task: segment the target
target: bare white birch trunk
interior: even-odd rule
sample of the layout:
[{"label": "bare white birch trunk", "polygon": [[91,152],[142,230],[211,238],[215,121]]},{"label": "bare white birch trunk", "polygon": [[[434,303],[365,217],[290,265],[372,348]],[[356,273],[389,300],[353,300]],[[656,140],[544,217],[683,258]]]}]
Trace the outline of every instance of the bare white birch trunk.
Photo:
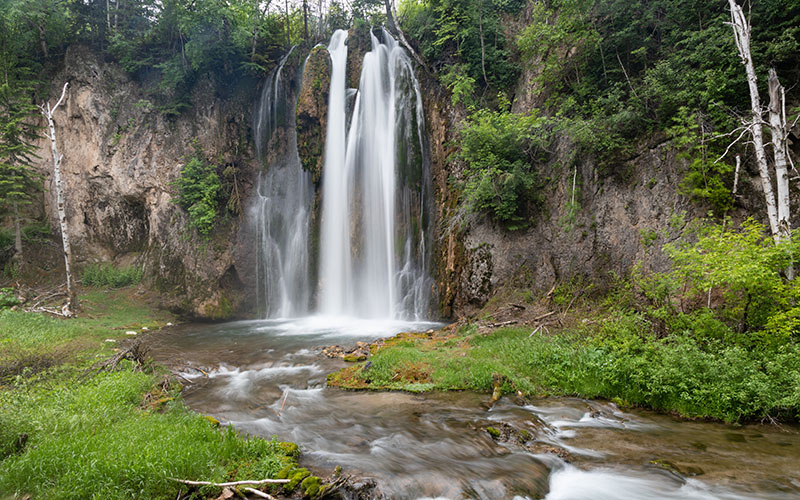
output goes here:
[{"label": "bare white birch trunk", "polygon": [[757,87],[757,79],[750,49],[750,25],[743,12],[742,8],[733,0],[729,0],[733,30],[737,47],[746,71],[751,100],[752,121],[750,128],[753,139],[756,158],[767,207],[768,216],[772,237],[777,244],[781,241],[779,219],[775,196],[773,191],[770,173],[768,167],[763,141],[762,125],[763,121],[759,94]]},{"label": "bare white birch trunk", "polygon": [[[781,85],[774,69],[769,69],[769,93],[770,99],[769,110],[769,120],[774,158],[777,189],[777,203],[780,240],[785,241],[791,237],[791,219],[787,143],[788,129],[785,116],[785,94],[784,89]],[[794,276],[794,268],[790,265],[786,270],[787,278],[791,280]]]},{"label": "bare white birch trunk", "polygon": [[67,221],[65,206],[65,198],[61,175],[60,166],[63,156],[58,153],[55,128],[53,120],[53,114],[65,98],[68,85],[68,81],[63,88],[61,96],[53,108],[47,103],[41,105],[42,112],[47,120],[54,165],[54,178],[57,200],[57,210],[62,237],[65,264],[68,301],[62,310],[65,316],[72,316],[78,307],[77,295],[73,285],[72,272],[72,256],[70,244],[70,234]]},{"label": "bare white birch trunk", "polygon": [[774,157],[777,186],[777,204],[779,227],[782,238],[787,238],[790,233],[790,208],[789,179],[786,140],[787,134],[787,129],[784,112],[785,107],[784,98],[784,90],[779,81],[774,69],[769,70],[769,94],[770,98],[769,111],[769,119]]}]

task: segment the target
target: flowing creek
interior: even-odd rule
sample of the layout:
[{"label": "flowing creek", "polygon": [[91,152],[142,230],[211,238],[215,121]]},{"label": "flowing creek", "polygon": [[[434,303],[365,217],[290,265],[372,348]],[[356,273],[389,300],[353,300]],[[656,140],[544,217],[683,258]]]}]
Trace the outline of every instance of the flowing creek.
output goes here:
[{"label": "flowing creek", "polygon": [[[185,390],[185,400],[192,409],[213,416],[245,433],[297,442],[303,451],[302,464],[325,476],[339,464],[349,474],[374,479],[387,499],[439,498],[576,500],[581,499],[771,499],[800,498],[800,428],[768,425],[729,426],[717,423],[685,421],[647,411],[621,411],[611,403],[570,398],[548,398],[526,402],[504,397],[490,411],[485,405],[488,395],[465,392],[420,394],[341,391],[325,387],[326,374],[346,365],[343,361],[322,356],[318,347],[369,341],[403,331],[436,328],[436,323],[353,320],[327,317],[311,317],[307,319],[250,321],[211,325],[186,325],[165,330],[148,339],[158,361],[172,366],[193,382]],[[505,434],[495,441],[485,429],[492,426]],[[505,439],[508,428],[526,431]],[[525,446],[518,443],[525,436]]]}]

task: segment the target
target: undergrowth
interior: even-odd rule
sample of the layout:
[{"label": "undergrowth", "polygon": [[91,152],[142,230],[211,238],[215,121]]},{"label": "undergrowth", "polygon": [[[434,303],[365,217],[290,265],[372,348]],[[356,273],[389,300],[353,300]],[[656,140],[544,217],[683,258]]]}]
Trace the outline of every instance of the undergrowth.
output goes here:
[{"label": "undergrowth", "polygon": [[139,283],[143,276],[143,271],[135,267],[117,267],[107,263],[105,264],[90,264],[84,270],[82,276],[82,282],[83,286],[96,287],[121,288]]}]

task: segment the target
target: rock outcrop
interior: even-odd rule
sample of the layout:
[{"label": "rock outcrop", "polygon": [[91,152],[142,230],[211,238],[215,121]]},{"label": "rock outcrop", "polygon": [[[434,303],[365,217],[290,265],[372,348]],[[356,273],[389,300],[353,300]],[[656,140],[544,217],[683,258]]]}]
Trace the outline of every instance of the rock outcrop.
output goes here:
[{"label": "rock outcrop", "polygon": [[[173,120],[159,113],[139,84],[131,79],[115,64],[105,62],[89,49],[75,45],[67,51],[63,66],[52,78],[52,95],[68,80],[71,85],[65,104],[55,113],[55,121],[60,150],[63,154],[62,168],[67,196],[67,212],[77,267],[100,261],[142,266],[147,280],[165,294],[167,306],[196,318],[219,319],[234,316],[240,301],[239,276],[235,256],[239,242],[239,220],[233,216],[222,217],[209,238],[200,237],[189,227],[187,213],[175,204],[176,189],[172,186],[186,162],[186,156],[197,148],[220,168],[233,167],[237,173],[237,189],[246,194],[254,168],[247,121],[252,93],[244,81],[241,88],[219,89],[209,81],[201,81],[193,88],[191,109]],[[56,221],[52,203],[52,160],[48,144],[43,139],[39,145],[37,168],[45,175],[45,201],[51,220]]]}]

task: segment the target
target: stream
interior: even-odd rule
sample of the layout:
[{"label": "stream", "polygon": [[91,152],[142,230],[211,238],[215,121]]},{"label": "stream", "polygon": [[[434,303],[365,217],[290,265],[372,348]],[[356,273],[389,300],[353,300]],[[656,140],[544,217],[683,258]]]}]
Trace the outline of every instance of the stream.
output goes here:
[{"label": "stream", "polygon": [[[581,499],[774,499],[800,498],[800,429],[792,426],[760,425],[736,426],[679,419],[643,410],[621,410],[611,403],[573,398],[548,398],[529,401],[506,398],[487,410],[488,395],[465,392],[414,394],[395,392],[354,392],[325,388],[326,375],[346,365],[343,361],[322,356],[318,348],[334,344],[353,345],[358,341],[371,341],[405,331],[422,331],[442,325],[436,323],[356,320],[332,317],[314,317],[292,320],[248,321],[209,325],[190,324],[166,329],[149,337],[148,342],[157,361],[170,365],[192,382],[184,392],[184,400],[193,409],[251,434],[296,442],[303,449],[302,464],[324,477],[340,465],[347,474],[373,479],[387,499],[447,498],[576,500]],[[501,435],[493,439],[486,427],[496,428]]]}]

